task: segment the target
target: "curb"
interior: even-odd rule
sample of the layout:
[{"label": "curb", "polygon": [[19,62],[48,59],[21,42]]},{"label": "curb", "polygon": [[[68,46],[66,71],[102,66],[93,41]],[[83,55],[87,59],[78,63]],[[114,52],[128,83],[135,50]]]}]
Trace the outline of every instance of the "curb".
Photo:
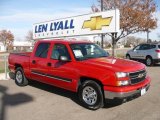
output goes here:
[{"label": "curb", "polygon": [[0,81],[7,81],[11,79],[6,78],[8,79],[0,79]]},{"label": "curb", "polygon": [[9,74],[8,72],[7,74],[7,78],[5,78],[5,73],[1,73],[0,76],[0,82],[2,80],[3,81],[10,80],[9,77],[10,79]]}]

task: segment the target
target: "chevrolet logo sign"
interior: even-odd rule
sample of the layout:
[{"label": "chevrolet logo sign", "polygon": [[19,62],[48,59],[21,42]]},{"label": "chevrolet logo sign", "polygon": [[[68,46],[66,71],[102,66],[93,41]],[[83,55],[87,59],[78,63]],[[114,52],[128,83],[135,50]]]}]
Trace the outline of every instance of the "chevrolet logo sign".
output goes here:
[{"label": "chevrolet logo sign", "polygon": [[85,29],[86,28],[90,28],[92,30],[101,30],[103,26],[109,26],[111,22],[112,18],[113,17],[102,18],[102,16],[97,16],[95,17],[91,17],[91,19],[89,20],[84,21],[83,26],[82,28]]}]

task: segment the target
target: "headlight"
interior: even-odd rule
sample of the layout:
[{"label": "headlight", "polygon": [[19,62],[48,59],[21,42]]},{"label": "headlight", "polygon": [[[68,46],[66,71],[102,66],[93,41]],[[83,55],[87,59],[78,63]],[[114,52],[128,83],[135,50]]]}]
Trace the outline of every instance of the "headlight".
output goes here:
[{"label": "headlight", "polygon": [[127,80],[125,81],[117,81],[117,86],[122,86],[129,85],[129,81]]},{"label": "headlight", "polygon": [[128,74],[124,72],[117,72],[116,74],[117,78],[129,77],[128,76]]},{"label": "headlight", "polygon": [[116,75],[118,79],[117,80],[117,86],[125,86],[130,84],[129,80],[130,82],[129,74],[124,72],[117,72]]}]

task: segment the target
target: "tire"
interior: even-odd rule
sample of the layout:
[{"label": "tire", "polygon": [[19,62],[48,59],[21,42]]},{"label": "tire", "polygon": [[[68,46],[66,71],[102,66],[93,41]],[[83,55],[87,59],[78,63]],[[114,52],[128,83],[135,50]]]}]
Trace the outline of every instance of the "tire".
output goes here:
[{"label": "tire", "polygon": [[82,105],[83,106],[88,109],[92,110],[96,110],[104,106],[104,98],[102,90],[99,84],[91,80],[86,80],[88,81],[83,82],[81,86],[79,88],[78,93],[79,99]]},{"label": "tire", "polygon": [[15,83],[19,86],[24,86],[28,85],[28,81],[25,76],[22,68],[20,67],[19,66],[16,70],[15,75]]},{"label": "tire", "polygon": [[131,58],[129,54],[128,54],[125,56],[127,57],[125,58],[130,60]]},{"label": "tire", "polygon": [[146,58],[145,62],[147,66],[152,66],[153,65],[153,61],[152,57],[146,57]]}]

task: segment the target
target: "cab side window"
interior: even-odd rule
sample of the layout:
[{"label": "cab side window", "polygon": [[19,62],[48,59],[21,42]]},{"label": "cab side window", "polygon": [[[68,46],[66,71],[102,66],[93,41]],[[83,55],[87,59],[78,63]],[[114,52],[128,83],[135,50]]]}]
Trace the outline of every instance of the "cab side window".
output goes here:
[{"label": "cab side window", "polygon": [[58,60],[60,56],[65,56],[69,59],[67,60],[71,60],[67,47],[63,44],[55,44],[52,50],[51,58],[54,59]]},{"label": "cab side window", "polygon": [[47,58],[48,51],[50,46],[50,43],[40,43],[37,48],[35,54],[36,57],[45,58]]}]

